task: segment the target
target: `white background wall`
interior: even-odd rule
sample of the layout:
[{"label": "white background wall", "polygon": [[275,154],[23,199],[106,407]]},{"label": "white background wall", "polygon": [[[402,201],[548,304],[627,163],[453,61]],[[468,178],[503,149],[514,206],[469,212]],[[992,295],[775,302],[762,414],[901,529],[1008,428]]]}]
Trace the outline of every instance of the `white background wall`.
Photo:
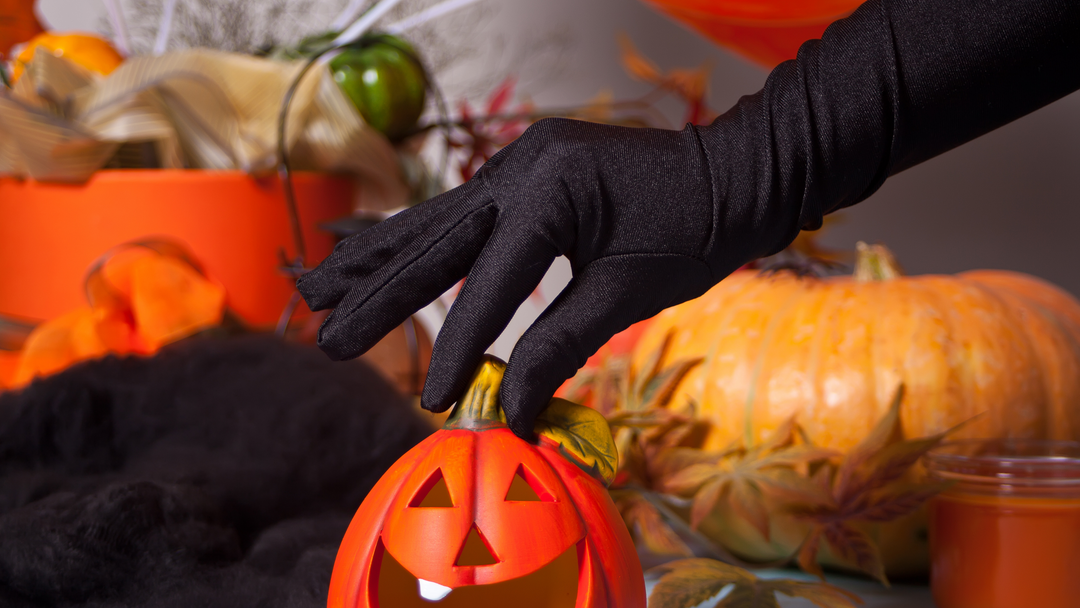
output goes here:
[{"label": "white background wall", "polygon": [[[953,272],[975,268],[1003,268],[1033,273],[1080,295],[1080,175],[1080,94],[1075,94],[1016,122],[892,179],[869,200],[843,213],[843,222],[829,230],[822,240],[828,245],[850,248],[859,240],[887,242],[910,273]],[[643,52],[665,68],[712,62],[711,103],[719,111],[731,106],[739,96],[756,91],[764,81],[765,72],[648,9],[636,0],[482,0],[481,4],[420,33],[420,41],[433,40],[425,49],[438,67],[440,81],[451,99],[479,97],[509,72],[519,75],[522,90],[541,107],[581,104],[605,87],[624,100],[644,93],[648,88],[627,78],[619,63],[615,34],[625,30]],[[95,0],[39,0],[41,14],[58,29],[104,29],[101,5]],[[566,278],[565,267],[543,290],[552,297]],[[331,15],[345,0],[324,0],[323,11]],[[536,311],[525,311],[514,325],[522,328]],[[431,4],[434,0],[413,0],[404,11]],[[511,330],[498,350],[504,352],[515,336]],[[310,18],[293,30],[317,27]],[[269,0],[247,0],[252,6]]]}]

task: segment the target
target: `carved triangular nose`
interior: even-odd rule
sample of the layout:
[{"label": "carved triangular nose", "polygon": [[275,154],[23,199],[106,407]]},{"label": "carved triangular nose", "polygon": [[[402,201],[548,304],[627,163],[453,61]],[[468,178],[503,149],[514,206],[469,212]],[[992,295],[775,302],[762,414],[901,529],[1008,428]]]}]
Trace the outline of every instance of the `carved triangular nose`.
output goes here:
[{"label": "carved triangular nose", "polygon": [[474,524],[467,536],[460,550],[454,566],[475,566],[492,565],[500,561],[488,545],[486,540],[475,524]]}]

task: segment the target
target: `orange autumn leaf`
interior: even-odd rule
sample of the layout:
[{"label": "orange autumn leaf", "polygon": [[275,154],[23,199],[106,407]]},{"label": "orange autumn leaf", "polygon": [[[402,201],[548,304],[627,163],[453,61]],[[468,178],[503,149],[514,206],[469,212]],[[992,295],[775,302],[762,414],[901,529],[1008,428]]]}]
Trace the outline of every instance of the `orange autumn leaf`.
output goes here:
[{"label": "orange autumn leaf", "polygon": [[85,287],[89,305],[39,325],[26,340],[11,385],[22,386],[37,376],[58,372],[75,363],[107,354],[152,354],[164,345],[221,323],[224,314],[225,292],[221,285],[205,277],[188,257],[171,246],[161,247],[150,243],[127,246],[110,253],[92,267],[87,277]]},{"label": "orange autumn leaf", "polygon": [[167,256],[151,255],[136,261],[131,268],[131,288],[129,295],[135,326],[148,348],[155,350],[166,344],[221,322],[224,313],[225,291],[221,285],[208,280],[182,261]]},{"label": "orange autumn leaf", "polygon": [[624,33],[620,33],[617,40],[621,50],[621,59],[626,70],[630,75],[640,80],[653,84],[659,85],[664,82],[664,76],[656,64],[642,55],[637,50],[628,36]]},{"label": "orange autumn leaf", "polygon": [[696,124],[708,124],[718,115],[707,107],[706,99],[710,67],[707,61],[697,68],[690,69],[682,68],[673,69],[665,73],[661,71],[657,65],[639,52],[625,33],[621,33],[618,38],[623,66],[630,76],[672,93],[683,99],[688,105],[687,121]]},{"label": "orange autumn leaf", "polygon": [[80,308],[38,326],[30,335],[24,345],[12,382],[12,386],[20,386],[27,383],[36,376],[51,374],[62,370],[75,363],[107,354],[108,350],[98,334],[93,311],[88,308]]}]

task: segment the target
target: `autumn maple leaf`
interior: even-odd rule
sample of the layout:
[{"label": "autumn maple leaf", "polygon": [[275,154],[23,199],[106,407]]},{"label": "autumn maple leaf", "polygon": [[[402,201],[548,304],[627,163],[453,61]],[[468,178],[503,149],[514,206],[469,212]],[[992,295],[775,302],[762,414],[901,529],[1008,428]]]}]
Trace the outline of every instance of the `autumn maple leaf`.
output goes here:
[{"label": "autumn maple leaf", "polygon": [[674,69],[664,73],[650,60],[641,55],[626,34],[620,34],[618,40],[621,51],[621,58],[625,69],[632,77],[654,85],[679,97],[688,105],[685,121],[694,124],[708,124],[718,115],[709,108],[705,99],[707,92],[710,65],[706,63],[695,69]]},{"label": "autumn maple leaf", "polygon": [[511,112],[507,112],[516,88],[516,80],[512,77],[506,77],[489,96],[483,112],[479,114],[465,101],[460,102],[459,109],[460,117],[447,141],[451,148],[461,151],[464,158],[459,167],[462,180],[467,182],[482,165],[488,161],[498,150],[507,145],[520,136],[533,120],[530,115],[534,109],[530,103],[523,103]]},{"label": "autumn maple leaf", "polygon": [[667,366],[665,361],[671,342],[670,335],[646,360],[640,371],[634,374],[629,355],[611,356],[599,367],[580,371],[563,395],[569,399],[587,403],[604,415],[612,429],[619,456],[619,467],[609,492],[638,545],[657,556],[687,557],[693,554],[671,524],[685,526],[677,517],[662,506],[654,491],[655,474],[652,469],[658,455],[680,446],[693,445],[703,437],[703,426],[689,416],[670,410],[668,406],[678,384],[702,359],[681,360]]},{"label": "autumn maple leaf", "polygon": [[823,468],[816,477],[817,486],[828,488],[830,502],[823,504],[795,504],[787,510],[797,518],[814,524],[798,551],[798,563],[802,569],[820,577],[824,574],[816,561],[823,541],[839,557],[888,586],[880,553],[874,541],[854,524],[858,522],[873,523],[891,521],[915,511],[928,499],[945,487],[937,483],[899,484],[920,458],[963,424],[929,437],[912,440],[901,440],[900,410],[905,388],[900,384],[888,411],[864,440],[849,452],[830,479],[828,468]]},{"label": "autumn maple leaf", "polygon": [[638,491],[623,489],[611,490],[612,497],[625,523],[641,547],[652,555],[670,557],[691,557],[693,552],[678,534],[672,529],[664,515]]},{"label": "autumn maple leaf", "polygon": [[857,595],[835,586],[822,582],[807,582],[788,579],[761,579],[746,570],[711,559],[691,558],[671,562],[650,570],[649,575],[661,575],[648,598],[649,608],[690,608],[724,593],[716,606],[720,608],[779,608],[776,593],[805,599],[822,608],[852,608],[863,603]]},{"label": "autumn maple leaf", "polygon": [[[659,467],[676,471],[664,480],[664,490],[681,495],[693,494],[690,522],[694,529],[722,502],[728,504],[737,515],[755,527],[766,540],[770,538],[769,500],[776,504],[798,503],[815,505],[828,502],[829,498],[813,481],[796,469],[837,456],[837,452],[807,444],[796,444],[797,426],[793,416],[779,427],[768,440],[750,449],[740,447],[708,456],[694,450],[669,453]],[[695,458],[703,461],[680,467],[669,462],[675,458],[687,463]]]}]

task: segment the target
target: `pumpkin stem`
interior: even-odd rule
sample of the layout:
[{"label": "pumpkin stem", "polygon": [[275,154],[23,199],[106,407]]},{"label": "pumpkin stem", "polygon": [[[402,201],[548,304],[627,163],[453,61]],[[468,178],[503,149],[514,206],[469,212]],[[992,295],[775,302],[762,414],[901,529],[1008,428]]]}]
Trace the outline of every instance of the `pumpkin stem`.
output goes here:
[{"label": "pumpkin stem", "polygon": [[463,395],[454,407],[443,428],[448,429],[479,429],[506,426],[506,419],[501,407],[499,392],[506,365],[502,360],[490,355],[485,355],[482,360]]},{"label": "pumpkin stem", "polygon": [[902,270],[891,251],[881,244],[869,245],[864,242],[860,241],[856,244],[856,257],[855,270],[853,276],[856,281],[861,282],[884,281],[898,278],[904,275]]}]

